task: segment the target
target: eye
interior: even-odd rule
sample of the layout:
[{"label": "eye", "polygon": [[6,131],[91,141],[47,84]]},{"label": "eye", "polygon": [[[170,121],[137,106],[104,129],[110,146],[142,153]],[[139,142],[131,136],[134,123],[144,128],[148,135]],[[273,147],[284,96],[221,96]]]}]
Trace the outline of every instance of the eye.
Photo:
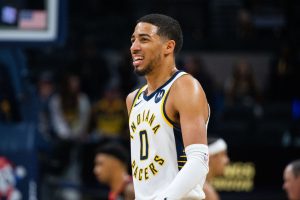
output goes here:
[{"label": "eye", "polygon": [[149,39],[147,38],[141,38],[141,40],[139,40],[143,43],[145,43],[149,42]]}]

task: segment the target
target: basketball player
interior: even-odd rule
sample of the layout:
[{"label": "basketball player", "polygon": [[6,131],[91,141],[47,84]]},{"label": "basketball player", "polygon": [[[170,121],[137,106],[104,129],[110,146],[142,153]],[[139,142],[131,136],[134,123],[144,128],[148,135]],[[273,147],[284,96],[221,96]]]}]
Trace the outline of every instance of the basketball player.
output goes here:
[{"label": "basketball player", "polygon": [[205,195],[202,189],[208,170],[208,152],[206,131],[209,117],[209,108],[204,91],[198,81],[190,75],[178,70],[175,63],[175,56],[180,50],[183,42],[181,28],[178,22],[171,17],[159,14],[150,14],[143,17],[138,20],[131,38],[131,52],[134,70],[137,74],[146,77],[147,84],[139,89],[129,94],[126,100],[129,117],[129,122],[131,146],[131,159],[133,179],[136,198],[138,200],[204,199]]},{"label": "basketball player", "polygon": [[225,167],[229,162],[229,159],[227,153],[227,146],[226,142],[222,139],[221,138],[209,137],[208,140],[209,161],[209,173],[208,173],[206,181],[204,185],[204,191],[206,196],[205,200],[220,200],[219,194],[217,192],[213,187],[210,182],[214,177],[220,176],[224,175]]},{"label": "basketball player", "polygon": [[283,188],[286,192],[289,200],[300,200],[300,160],[295,160],[287,165],[284,171],[284,181]]},{"label": "basketball player", "polygon": [[127,170],[128,160],[129,155],[126,154],[126,150],[118,144],[108,144],[103,146],[96,150],[95,162],[94,169],[94,173],[99,182],[106,184],[110,187],[110,191],[108,196],[108,200],[134,200],[134,192],[133,188],[132,179],[128,174]]}]

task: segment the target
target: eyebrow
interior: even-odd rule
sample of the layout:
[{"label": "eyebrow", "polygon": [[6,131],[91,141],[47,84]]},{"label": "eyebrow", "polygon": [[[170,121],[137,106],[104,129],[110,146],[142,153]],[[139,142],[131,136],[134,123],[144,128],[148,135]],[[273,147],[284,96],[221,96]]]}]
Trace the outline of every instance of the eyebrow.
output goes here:
[{"label": "eyebrow", "polygon": [[[140,33],[139,35],[138,33],[138,37],[146,37],[150,38],[152,37],[148,34],[144,33]],[[134,38],[136,36],[132,35],[131,38]]]}]

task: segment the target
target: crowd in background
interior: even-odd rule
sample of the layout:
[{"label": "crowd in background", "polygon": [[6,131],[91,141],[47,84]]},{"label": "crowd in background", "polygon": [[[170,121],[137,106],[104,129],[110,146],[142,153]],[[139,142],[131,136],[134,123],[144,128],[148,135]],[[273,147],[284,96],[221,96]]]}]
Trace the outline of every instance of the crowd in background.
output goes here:
[{"label": "crowd in background", "polygon": [[[37,102],[37,124],[39,132],[46,145],[47,149],[42,151],[41,156],[42,175],[46,190],[56,176],[56,181],[71,184],[73,191],[61,191],[61,195],[66,199],[70,198],[74,199],[74,192],[76,188],[83,185],[92,188],[98,185],[92,173],[95,147],[110,141],[116,141],[129,149],[128,117],[125,102],[126,95],[131,91],[144,84],[143,80],[134,74],[130,56],[127,51],[121,52],[115,57],[118,62],[110,63],[110,58],[100,53],[90,40],[88,41],[77,60],[62,68],[54,68],[38,69],[32,80],[32,84],[36,92]],[[209,131],[220,135],[228,141],[229,145],[268,145],[263,139],[271,136],[275,139],[270,141],[269,145],[293,146],[299,146],[299,114],[295,108],[299,102],[299,90],[293,89],[297,82],[299,60],[291,54],[290,49],[284,46],[279,54],[270,59],[268,80],[263,90],[258,87],[257,78],[249,60],[238,57],[232,65],[230,75],[226,79],[223,85],[219,85],[207,69],[210,68],[200,56],[186,53],[177,62],[180,69],[186,71],[198,79],[205,91],[212,110]],[[1,73],[1,93],[1,121],[8,123],[21,120],[14,101],[15,97],[11,92],[8,77],[5,73]],[[5,71],[5,67],[0,69]]]}]

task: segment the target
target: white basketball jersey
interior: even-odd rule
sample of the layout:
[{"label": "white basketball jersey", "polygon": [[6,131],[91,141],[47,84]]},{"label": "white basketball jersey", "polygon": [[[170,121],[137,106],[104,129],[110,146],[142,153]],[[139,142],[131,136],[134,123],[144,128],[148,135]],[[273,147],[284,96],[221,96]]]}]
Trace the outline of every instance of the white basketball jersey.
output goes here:
[{"label": "white basketball jersey", "polygon": [[[139,89],[134,99],[129,118],[129,123],[131,142],[131,154],[132,174],[135,192],[135,196],[137,200],[153,200],[168,187],[187,160],[184,150],[183,140],[180,128],[175,126],[170,119],[166,116],[164,108],[165,101],[168,95],[170,88],[175,80],[186,73],[178,70],[168,81],[154,92],[148,96],[143,92],[147,89],[147,85]],[[204,199],[205,196],[199,184],[183,199]]]}]

